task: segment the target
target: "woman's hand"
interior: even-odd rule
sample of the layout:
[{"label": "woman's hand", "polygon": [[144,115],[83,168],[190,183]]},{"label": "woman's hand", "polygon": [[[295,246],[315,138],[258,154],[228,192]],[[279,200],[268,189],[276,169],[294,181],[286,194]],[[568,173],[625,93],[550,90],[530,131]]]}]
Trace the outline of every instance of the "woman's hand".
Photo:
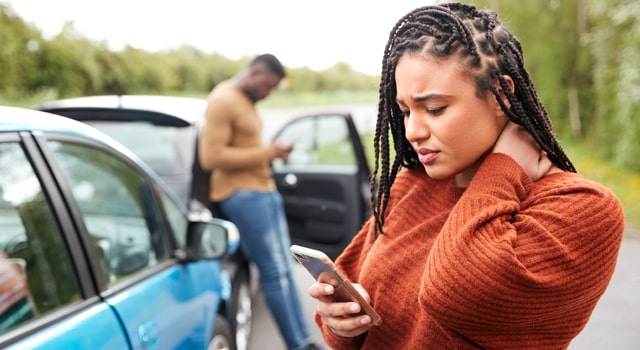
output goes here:
[{"label": "woman's hand", "polygon": [[541,149],[530,134],[522,127],[510,121],[506,125],[493,148],[493,153],[501,153],[509,155],[512,158],[520,165],[534,182],[542,178],[554,168],[553,164],[548,157],[546,152]]},{"label": "woman's hand", "polygon": [[[322,319],[324,324],[336,335],[344,337],[355,337],[367,332],[372,320],[368,315],[360,314],[361,308],[359,304],[355,302],[334,302],[332,296],[335,290],[333,285],[325,283],[316,283],[310,287],[308,291],[311,296],[319,301],[315,310]],[[370,298],[367,292],[358,284],[352,284],[369,303]]]}]

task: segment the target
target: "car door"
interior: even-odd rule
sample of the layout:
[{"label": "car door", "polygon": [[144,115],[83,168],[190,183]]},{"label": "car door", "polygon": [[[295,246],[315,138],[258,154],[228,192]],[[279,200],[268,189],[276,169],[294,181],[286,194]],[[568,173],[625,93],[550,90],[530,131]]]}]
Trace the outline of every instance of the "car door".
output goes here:
[{"label": "car door", "polygon": [[333,258],[337,257],[359,229],[369,214],[369,178],[370,172],[362,144],[352,118],[349,114],[333,113],[325,113],[299,117],[285,124],[276,134],[273,141],[293,144],[293,150],[286,162],[277,159],[272,162],[272,169],[277,187],[284,199],[285,207],[292,243],[321,250]]},{"label": "car door", "polygon": [[79,349],[94,348],[98,343],[112,349],[129,349],[129,342],[118,317],[109,306],[99,298],[73,225],[66,210],[65,200],[55,186],[55,181],[30,134],[26,133],[0,133],[0,239],[0,322],[0,349],[60,349],[73,347]]},{"label": "car door", "polygon": [[159,185],[137,166],[104,148],[80,143],[70,139],[46,140],[47,145],[58,166],[58,178],[64,178],[63,191],[69,197],[77,225],[86,238],[85,247],[89,255],[100,261],[95,274],[100,294],[119,316],[134,349],[148,349],[206,348],[212,334],[215,318],[224,296],[228,297],[229,277],[222,274],[219,261],[204,261],[182,264],[171,256],[174,245],[170,237],[170,226],[184,228],[174,237],[178,241],[185,240],[178,234],[186,232],[187,218],[182,216],[182,224],[167,225],[165,218],[180,218],[180,206]]}]

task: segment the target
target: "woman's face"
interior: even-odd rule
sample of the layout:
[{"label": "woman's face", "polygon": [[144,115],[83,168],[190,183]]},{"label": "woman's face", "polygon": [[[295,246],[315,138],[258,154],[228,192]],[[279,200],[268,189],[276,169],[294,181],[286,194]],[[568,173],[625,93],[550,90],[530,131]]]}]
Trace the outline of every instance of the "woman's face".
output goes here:
[{"label": "woman's face", "polygon": [[404,114],[405,136],[415,150],[428,175],[437,180],[453,178],[456,186],[467,187],[485,155],[491,151],[497,139],[508,120],[502,111],[493,94],[487,92],[484,98],[477,97],[475,80],[460,71],[466,68],[454,59],[438,60],[408,53],[401,57],[396,67],[395,77],[397,89],[396,101]]}]

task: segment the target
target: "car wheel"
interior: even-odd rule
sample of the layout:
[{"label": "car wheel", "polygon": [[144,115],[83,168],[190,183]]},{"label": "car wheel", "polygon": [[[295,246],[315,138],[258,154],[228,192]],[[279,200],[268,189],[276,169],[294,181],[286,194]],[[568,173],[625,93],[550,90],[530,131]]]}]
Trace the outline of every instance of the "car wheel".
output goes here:
[{"label": "car wheel", "polygon": [[252,327],[252,296],[249,279],[248,271],[245,269],[241,269],[238,273],[234,280],[233,288],[233,292],[231,304],[231,317],[232,327],[235,337],[235,346],[236,350],[247,350]]},{"label": "car wheel", "polygon": [[207,350],[232,350],[232,335],[231,328],[228,321],[221,315],[217,314],[215,320],[213,334],[212,338],[208,345]]}]

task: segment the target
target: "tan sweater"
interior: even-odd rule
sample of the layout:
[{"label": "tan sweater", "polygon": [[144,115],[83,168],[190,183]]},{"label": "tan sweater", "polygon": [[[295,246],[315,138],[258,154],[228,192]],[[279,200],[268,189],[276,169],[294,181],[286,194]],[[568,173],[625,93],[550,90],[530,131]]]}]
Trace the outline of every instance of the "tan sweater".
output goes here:
[{"label": "tan sweater", "polygon": [[229,82],[224,82],[217,85],[208,96],[208,105],[205,122],[198,142],[200,163],[204,170],[212,170],[210,200],[219,201],[228,197],[238,190],[273,191],[275,187],[270,168],[270,162],[275,156],[275,151],[271,146],[262,144],[262,123],[255,108],[255,104],[241,91]]},{"label": "tan sweater", "polygon": [[515,161],[503,154],[491,154],[486,158],[466,190],[453,187],[450,180],[438,181],[429,178],[421,167],[401,171],[393,185],[383,235],[374,241],[371,221],[367,222],[336,262],[351,280],[362,284],[371,296],[373,306],[381,315],[384,323],[379,327],[371,327],[367,334],[354,338],[340,338],[324,327],[320,318],[315,315],[328,345],[335,349],[564,349],[583,328],[608,284],[614,270],[623,232],[624,218],[620,202],[609,190],[574,173],[554,173],[534,183]]}]

